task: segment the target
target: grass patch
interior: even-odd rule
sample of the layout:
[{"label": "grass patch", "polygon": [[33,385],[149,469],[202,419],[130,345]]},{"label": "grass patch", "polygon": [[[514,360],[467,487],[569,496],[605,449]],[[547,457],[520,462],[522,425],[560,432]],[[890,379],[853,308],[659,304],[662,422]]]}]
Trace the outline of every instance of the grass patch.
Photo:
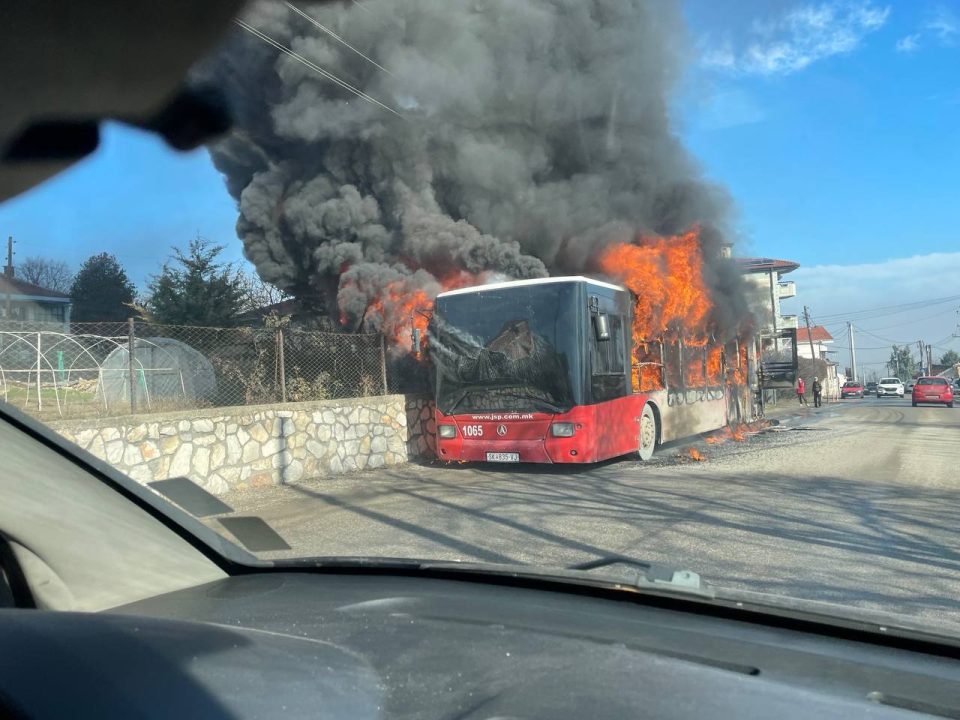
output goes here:
[{"label": "grass patch", "polygon": [[[49,387],[41,388],[40,397],[43,401],[56,402],[58,394],[61,402],[75,402],[86,403],[96,401],[97,397],[96,392],[86,391],[81,391],[68,387],[57,390]],[[6,390],[5,397],[7,402],[13,403],[27,401],[35,402],[37,398],[37,388],[11,387]],[[0,392],[0,396],[5,395]]]}]

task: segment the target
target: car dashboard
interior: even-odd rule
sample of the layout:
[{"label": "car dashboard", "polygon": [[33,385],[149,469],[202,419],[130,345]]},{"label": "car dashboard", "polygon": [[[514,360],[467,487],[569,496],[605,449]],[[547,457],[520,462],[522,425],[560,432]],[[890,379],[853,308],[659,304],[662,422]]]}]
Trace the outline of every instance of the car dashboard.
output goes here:
[{"label": "car dashboard", "polygon": [[0,610],[0,646],[17,650],[0,654],[0,714],[38,718],[82,715],[140,717],[267,718],[271,717],[562,718],[650,717],[655,718],[915,718],[918,711],[956,718],[960,712],[960,666],[952,657],[711,615],[647,601],[631,592],[621,600],[587,594],[420,577],[270,572],[231,577],[130,604],[106,613],[68,613],[27,610]]}]

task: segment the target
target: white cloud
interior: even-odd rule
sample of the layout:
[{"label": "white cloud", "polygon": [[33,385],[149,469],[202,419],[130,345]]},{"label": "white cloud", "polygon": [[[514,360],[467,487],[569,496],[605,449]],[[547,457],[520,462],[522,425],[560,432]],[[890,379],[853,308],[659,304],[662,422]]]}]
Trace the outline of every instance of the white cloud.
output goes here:
[{"label": "white cloud", "polygon": [[707,66],[729,70],[735,69],[737,60],[732,47],[729,42],[725,42],[723,45],[711,48],[703,48],[701,56],[701,62]]},{"label": "white cloud", "polygon": [[704,130],[719,130],[751,124],[763,121],[766,117],[766,112],[764,108],[751,93],[741,89],[736,88],[714,93],[705,99],[701,110],[697,115],[696,123]]},{"label": "white cloud", "polygon": [[955,45],[960,36],[960,21],[952,11],[943,5],[939,5],[926,15],[926,19],[920,25],[917,31],[902,38],[896,43],[895,47],[898,52],[914,52],[919,48],[923,40],[928,40],[932,37],[942,46],[951,47]]},{"label": "white cloud", "polygon": [[750,40],[738,54],[731,46],[703,51],[701,62],[707,66],[740,73],[766,75],[785,75],[799,71],[820,60],[852,52],[858,48],[864,38],[884,25],[890,13],[890,8],[877,6],[870,0],[833,0],[823,3],[802,5],[775,19],[755,21],[750,28]]},{"label": "white cloud", "polygon": [[916,51],[919,47],[920,33],[914,33],[903,37],[897,41],[895,48],[898,52],[909,53]]},{"label": "white cloud", "polygon": [[[923,339],[925,343],[941,343],[933,354],[940,355],[946,346],[960,350],[960,340],[951,337],[960,321],[960,300],[928,304],[921,301],[960,295],[960,287],[950,280],[960,268],[960,251],[892,259],[880,262],[851,265],[827,264],[802,267],[785,278],[796,281],[797,297],[784,302],[784,312],[801,313],[804,305],[808,306],[814,322],[835,330],[836,344],[846,346],[845,322],[849,318],[862,332],[858,334],[858,363],[882,363],[889,355],[889,347],[894,340],[900,344]],[[867,314],[857,311],[909,304],[920,303],[917,307],[906,309],[898,307]],[[847,350],[841,350],[839,360],[848,364]]]},{"label": "white cloud", "polygon": [[936,36],[942,44],[951,45],[955,42],[960,31],[960,22],[954,14],[946,7],[942,5],[936,8],[924,25],[924,28]]}]

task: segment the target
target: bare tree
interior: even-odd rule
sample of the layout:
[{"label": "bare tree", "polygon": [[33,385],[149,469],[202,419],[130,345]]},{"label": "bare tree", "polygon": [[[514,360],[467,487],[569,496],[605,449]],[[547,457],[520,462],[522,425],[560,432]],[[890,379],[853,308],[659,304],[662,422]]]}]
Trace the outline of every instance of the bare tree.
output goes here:
[{"label": "bare tree", "polygon": [[275,286],[263,280],[254,272],[242,273],[242,282],[245,289],[247,310],[258,310],[281,302],[291,297]]},{"label": "bare tree", "polygon": [[29,283],[48,289],[64,293],[69,293],[73,279],[73,274],[67,264],[63,261],[36,256],[31,256],[17,266],[16,271],[17,276]]}]

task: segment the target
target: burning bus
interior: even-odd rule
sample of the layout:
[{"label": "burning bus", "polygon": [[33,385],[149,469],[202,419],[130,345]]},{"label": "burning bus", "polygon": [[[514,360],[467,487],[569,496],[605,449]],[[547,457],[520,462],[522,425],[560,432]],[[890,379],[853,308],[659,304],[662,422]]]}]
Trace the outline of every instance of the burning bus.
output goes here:
[{"label": "burning bus", "polygon": [[635,338],[639,297],[625,287],[583,276],[512,281],[450,290],[437,295],[429,332],[430,356],[434,366],[438,458],[450,461],[589,463],[632,453],[646,460],[662,442],[721,428],[744,417],[750,393],[746,390],[746,347],[737,339],[723,346],[698,338]]}]

